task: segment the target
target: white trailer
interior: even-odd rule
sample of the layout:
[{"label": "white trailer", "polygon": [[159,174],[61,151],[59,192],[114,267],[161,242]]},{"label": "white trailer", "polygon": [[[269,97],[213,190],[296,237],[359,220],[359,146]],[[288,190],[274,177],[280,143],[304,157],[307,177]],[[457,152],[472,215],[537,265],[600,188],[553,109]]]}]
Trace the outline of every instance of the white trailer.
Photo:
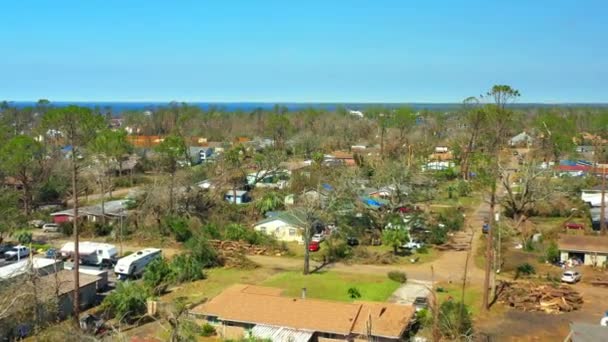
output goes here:
[{"label": "white trailer", "polygon": [[114,269],[115,274],[117,274],[119,280],[123,279],[134,278],[142,275],[146,267],[153,261],[161,256],[161,250],[156,248],[147,248],[129,255],[118,260],[118,261]]},{"label": "white trailer", "polygon": [[[112,265],[116,263],[118,253],[116,247],[113,245],[104,243],[88,242],[79,242],[79,249],[80,263],[86,265],[93,265],[98,266],[103,264],[108,265]],[[72,258],[74,254],[74,242],[68,242],[59,250],[63,258]]]},{"label": "white trailer", "polygon": [[[602,194],[601,190],[583,190],[581,196],[582,201],[588,204],[589,206],[594,207],[600,207],[601,205],[602,198]],[[608,204],[608,198],[605,198],[605,200]],[[605,197],[608,197],[608,194],[606,194]]]}]

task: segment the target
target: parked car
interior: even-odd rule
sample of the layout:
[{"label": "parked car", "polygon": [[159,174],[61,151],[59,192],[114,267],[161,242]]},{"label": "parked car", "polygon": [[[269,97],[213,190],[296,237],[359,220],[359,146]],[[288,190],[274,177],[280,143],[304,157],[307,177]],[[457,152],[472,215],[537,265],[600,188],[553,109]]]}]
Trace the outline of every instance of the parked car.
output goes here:
[{"label": "parked car", "polygon": [[580,230],[584,230],[584,228],[585,228],[583,224],[571,222],[569,222],[565,224],[565,228],[567,229]]},{"label": "parked car", "polygon": [[51,232],[58,232],[60,228],[58,224],[52,223],[46,223],[48,224],[44,224],[42,228],[42,231],[46,233]]},{"label": "parked car", "polygon": [[5,253],[11,250],[14,246],[14,245],[10,243],[8,243],[0,245],[0,258],[4,258],[5,257]]},{"label": "parked car", "polygon": [[569,270],[571,271],[566,271],[562,274],[561,281],[564,282],[573,284],[581,280],[581,274],[577,271]]},{"label": "parked car", "polygon": [[45,223],[43,220],[33,220],[28,222],[30,226],[34,227],[35,228],[42,228]]},{"label": "parked car", "polygon": [[325,240],[325,238],[324,234],[320,233],[318,233],[313,235],[311,241],[316,242],[321,242]]},{"label": "parked car", "polygon": [[311,242],[308,247],[308,250],[312,252],[315,252],[320,250],[320,243],[316,241],[311,241]]},{"label": "parked car", "polygon": [[11,248],[9,251],[5,252],[4,256],[6,260],[10,260],[23,258],[26,257],[30,254],[29,248],[25,246],[19,245]]},{"label": "parked car", "polygon": [[352,247],[360,245],[359,244],[359,240],[357,238],[353,237],[349,237],[346,239],[347,245],[348,245]]},{"label": "parked car", "polygon": [[414,308],[415,306],[415,311],[417,312],[424,309],[427,309],[429,305],[427,297],[416,297],[413,303]]},{"label": "parked car", "polygon": [[415,240],[410,240],[410,241],[402,246],[403,248],[410,249],[418,249],[422,247],[423,245],[423,243]]}]

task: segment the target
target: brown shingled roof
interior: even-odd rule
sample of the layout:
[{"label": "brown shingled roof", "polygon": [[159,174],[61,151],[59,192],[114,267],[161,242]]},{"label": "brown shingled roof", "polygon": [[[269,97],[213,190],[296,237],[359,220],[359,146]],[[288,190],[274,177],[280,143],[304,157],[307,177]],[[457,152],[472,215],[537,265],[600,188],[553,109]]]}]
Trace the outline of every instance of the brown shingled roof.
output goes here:
[{"label": "brown shingled roof", "polygon": [[559,249],[562,250],[584,252],[591,252],[608,253],[608,237],[600,236],[571,235],[561,235],[558,244]]},{"label": "brown shingled roof", "polygon": [[371,331],[373,336],[392,338],[400,337],[409,325],[410,321],[416,311],[412,305],[402,305],[378,302],[355,302],[361,305],[360,313],[353,326],[352,333],[360,335],[367,335],[367,322],[371,320]]},{"label": "brown shingled roof", "polygon": [[371,314],[372,324],[372,335],[391,338],[399,338],[407,327],[414,313],[414,309],[411,305],[365,302],[347,303],[310,299],[293,298],[280,296],[280,289],[248,285],[237,284],[227,289],[209,301],[192,309],[191,313],[209,316],[215,316],[225,321],[268,325],[310,331],[332,333],[344,335],[356,334],[367,335],[367,322]]}]

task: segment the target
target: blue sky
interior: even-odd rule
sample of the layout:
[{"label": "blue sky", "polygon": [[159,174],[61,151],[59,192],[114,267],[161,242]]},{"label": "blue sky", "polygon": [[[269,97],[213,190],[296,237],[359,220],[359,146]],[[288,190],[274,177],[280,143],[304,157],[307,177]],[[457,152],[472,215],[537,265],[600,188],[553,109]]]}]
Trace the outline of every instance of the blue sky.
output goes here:
[{"label": "blue sky", "polygon": [[458,102],[471,95],[477,95],[497,83],[511,84],[522,92],[521,102],[608,102],[608,22],[606,18],[608,1],[603,0],[423,1],[358,0],[306,1],[221,1],[89,0],[61,1],[34,0],[3,2],[0,24],[0,68],[0,99],[20,100],[125,101],[146,100],[302,102]]}]

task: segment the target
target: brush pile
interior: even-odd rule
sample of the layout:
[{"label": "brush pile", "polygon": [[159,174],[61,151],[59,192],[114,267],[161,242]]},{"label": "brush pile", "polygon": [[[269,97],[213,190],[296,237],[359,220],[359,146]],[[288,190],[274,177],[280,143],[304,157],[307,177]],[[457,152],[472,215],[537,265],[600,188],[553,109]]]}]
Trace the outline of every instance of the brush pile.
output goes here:
[{"label": "brush pile", "polygon": [[267,247],[255,245],[240,241],[222,240],[208,240],[211,246],[218,251],[230,253],[237,253],[251,255],[264,255],[270,252]]},{"label": "brush pile", "polygon": [[554,286],[548,285],[537,285],[529,283],[517,282],[519,283],[501,282],[498,286],[498,301],[522,311],[539,311],[551,314],[557,314],[563,312],[568,312],[580,309],[583,303],[583,297],[569,286],[563,285]]}]

